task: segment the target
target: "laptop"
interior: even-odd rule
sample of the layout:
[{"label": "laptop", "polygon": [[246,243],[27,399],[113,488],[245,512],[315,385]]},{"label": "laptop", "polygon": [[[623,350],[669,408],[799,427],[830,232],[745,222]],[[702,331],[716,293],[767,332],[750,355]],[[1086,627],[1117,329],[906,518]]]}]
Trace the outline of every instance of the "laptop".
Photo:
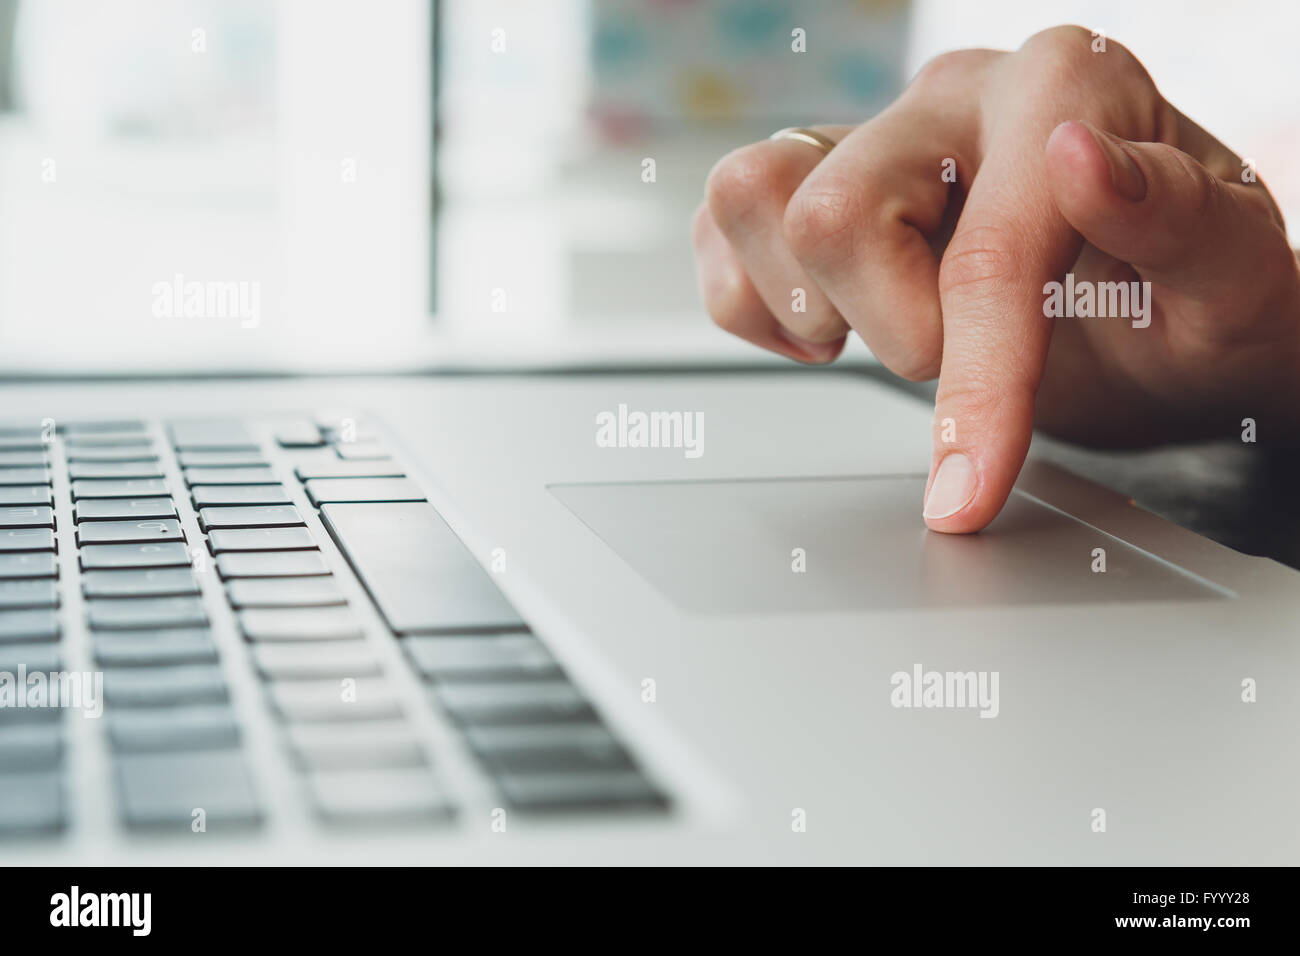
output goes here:
[{"label": "laptop", "polygon": [[[1300,598],[1294,570],[1232,551],[1145,512],[1123,497],[1032,457],[1000,518],[975,537],[933,535],[920,521],[931,408],[865,372],[862,356],[832,370],[795,371],[751,355],[706,327],[656,336],[653,324],[523,346],[497,331],[451,337],[431,321],[314,342],[301,325],[238,340],[189,329],[157,335],[99,362],[15,330],[0,401],[0,849],[15,864],[1214,864],[1295,862],[1300,838],[1288,820],[1300,788],[1290,731],[1300,716],[1293,634]],[[348,28],[362,46],[383,34],[323,4],[313,29]],[[416,3],[402,8],[423,43],[426,70],[433,10]],[[418,44],[391,52],[393,76],[410,78]],[[121,321],[102,333],[121,339],[145,327]],[[664,348],[676,336],[692,343],[690,359]],[[442,243],[425,222],[422,250]]]}]

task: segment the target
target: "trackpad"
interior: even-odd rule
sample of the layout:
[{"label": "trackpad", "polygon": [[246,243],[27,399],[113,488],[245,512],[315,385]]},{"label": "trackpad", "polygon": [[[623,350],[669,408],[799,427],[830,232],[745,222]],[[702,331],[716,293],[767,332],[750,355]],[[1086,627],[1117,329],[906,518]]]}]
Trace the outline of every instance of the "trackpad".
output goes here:
[{"label": "trackpad", "polygon": [[552,485],[550,491],[643,577],[680,608],[700,613],[813,612],[936,607],[1154,601],[1225,596],[1229,593],[1017,491],[996,520],[980,535],[956,536],[927,532],[920,516],[924,476]]}]

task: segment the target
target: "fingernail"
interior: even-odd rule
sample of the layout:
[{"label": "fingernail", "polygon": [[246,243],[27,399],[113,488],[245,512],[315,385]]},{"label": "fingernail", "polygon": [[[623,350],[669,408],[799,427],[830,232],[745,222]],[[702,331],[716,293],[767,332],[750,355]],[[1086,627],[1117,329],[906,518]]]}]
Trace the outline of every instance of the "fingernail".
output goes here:
[{"label": "fingernail", "polygon": [[1119,194],[1130,201],[1138,202],[1145,197],[1147,189],[1146,181],[1138,165],[1116,137],[1099,130],[1090,130],[1109,163],[1113,185]]},{"label": "fingernail", "polygon": [[940,463],[925,503],[923,517],[930,519],[947,518],[961,510],[973,499],[976,490],[977,476],[973,465],[967,456],[958,452],[947,454]]},{"label": "fingernail", "polygon": [[791,333],[783,327],[779,327],[778,330],[781,336],[788,342],[804,352],[814,361],[825,362],[837,357],[844,346],[846,337],[830,342],[815,342],[803,339]]}]

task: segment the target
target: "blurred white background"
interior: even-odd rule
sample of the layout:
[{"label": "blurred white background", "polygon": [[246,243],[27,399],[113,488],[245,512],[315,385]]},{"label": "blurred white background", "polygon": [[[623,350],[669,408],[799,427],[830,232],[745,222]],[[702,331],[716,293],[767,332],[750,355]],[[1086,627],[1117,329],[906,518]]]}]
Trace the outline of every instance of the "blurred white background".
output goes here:
[{"label": "blurred white background", "polygon": [[[625,349],[668,343],[694,354],[705,322],[697,303],[686,227],[708,169],[721,153],[783,125],[860,121],[880,109],[925,59],[964,45],[1014,48],[1035,30],[1067,21],[1098,28],[1138,53],[1169,100],[1259,167],[1293,224],[1300,219],[1300,173],[1289,160],[1300,143],[1300,4],[1247,0],[1227,6],[1202,0],[982,0],[823,0],[443,0],[440,6],[438,238],[430,240],[431,4],[421,0],[0,0],[0,362],[6,367],[264,366],[391,362],[396,342],[408,361],[434,361],[468,341],[471,353],[527,357],[572,334],[605,336]],[[263,315],[257,329],[222,320],[159,319],[151,313],[152,287],[180,273],[188,279],[260,282]],[[430,261],[436,258],[437,318],[428,317]],[[790,53],[790,30],[805,29],[808,53]],[[655,160],[654,182],[643,181],[645,159]]]},{"label": "blurred white background", "polygon": [[[385,340],[425,326],[428,204],[429,9],[418,0],[373,4],[336,0],[2,0],[15,14],[13,25],[11,110],[0,114],[0,355],[12,366],[24,360],[62,365],[210,367],[288,363],[329,341],[362,361],[382,351]],[[159,319],[152,314],[153,286],[179,274],[188,280],[257,282],[261,290],[261,321],[255,329],[227,319]]]}]

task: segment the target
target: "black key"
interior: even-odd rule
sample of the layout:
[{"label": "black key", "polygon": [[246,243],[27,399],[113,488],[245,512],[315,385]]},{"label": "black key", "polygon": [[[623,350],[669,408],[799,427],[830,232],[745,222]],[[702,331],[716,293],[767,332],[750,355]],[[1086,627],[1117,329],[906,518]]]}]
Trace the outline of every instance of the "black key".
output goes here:
[{"label": "black key", "polygon": [[291,724],[286,729],[296,762],[303,770],[334,770],[391,767],[427,767],[428,760],[419,742],[404,721],[368,721],[351,723],[313,724]]},{"label": "black key", "polygon": [[93,435],[107,433],[142,433],[146,431],[145,423],[138,420],[105,420],[101,421],[65,422],[58,423],[58,431],[69,436],[76,436]]},{"label": "black key", "polygon": [[79,545],[98,543],[147,543],[157,541],[179,541],[184,539],[177,519],[159,519],[139,521],[121,520],[87,521],[77,528],[76,537]]},{"label": "black key", "polygon": [[49,484],[51,480],[51,474],[48,468],[38,467],[0,467],[0,486],[15,486],[39,484]]},{"label": "black key", "polygon": [[97,663],[104,667],[149,667],[186,664],[215,664],[218,660],[218,652],[208,630],[201,628],[183,628],[147,631],[99,632],[94,635],[94,652]]},{"label": "black key", "polygon": [[0,487],[0,505],[49,505],[53,503],[52,488],[47,485],[21,485]]},{"label": "black key", "polygon": [[57,585],[53,579],[17,579],[15,580],[0,580],[0,609],[45,608],[54,608],[58,606],[59,600]]},{"label": "black key", "polygon": [[61,724],[64,708],[46,706],[34,707],[30,706],[21,708],[13,707],[0,708],[0,728],[6,728],[29,727],[39,725]]},{"label": "black key", "polygon": [[285,577],[327,575],[331,573],[318,551],[298,551],[294,552],[231,553],[220,553],[216,559],[217,570],[223,580],[263,577]]},{"label": "black key", "polygon": [[0,506],[0,528],[54,528],[54,520],[53,509],[47,505],[20,505],[18,506]]},{"label": "black key", "polygon": [[209,546],[214,554],[235,551],[315,550],[317,545],[309,530],[304,527],[285,527],[280,528],[228,529],[214,529],[209,535]]},{"label": "black key", "polygon": [[55,643],[40,643],[24,644],[0,644],[0,671],[13,673],[21,663],[31,672],[40,671],[46,672],[60,670],[62,660],[59,646]]},{"label": "black key", "polygon": [[7,643],[46,641],[55,641],[60,633],[58,618],[56,612],[50,609],[36,609],[34,610],[0,610],[0,644]]},{"label": "black key", "polygon": [[195,664],[163,667],[127,667],[104,670],[104,696],[110,710],[122,707],[167,707],[185,704],[203,704],[224,703],[229,696],[220,668],[214,665]]},{"label": "black key", "polygon": [[84,447],[68,450],[67,456],[69,463],[152,463],[157,461],[158,457],[151,443],[143,443],[134,445],[117,447]]},{"label": "black key", "polygon": [[453,683],[436,685],[438,701],[459,723],[495,725],[514,723],[533,724],[564,722],[592,721],[596,719],[591,708],[572,685],[562,680],[541,680],[491,683]]},{"label": "black key", "polygon": [[235,825],[255,825],[261,822],[261,815],[249,771],[241,752],[233,750],[191,753],[159,754],[124,754],[116,762],[120,801],[127,824],[133,827],[164,827],[179,833],[189,833],[195,810],[202,809],[208,833]]},{"label": "black key", "polygon": [[46,430],[40,424],[24,425],[9,424],[0,427],[0,439],[11,440],[41,441],[42,437],[46,434]]},{"label": "black key", "polygon": [[401,824],[451,820],[453,808],[426,769],[398,769],[327,771],[310,775],[309,784],[318,814],[329,824],[366,824],[370,823]]},{"label": "black key", "polygon": [[282,608],[343,605],[348,602],[332,577],[288,579],[248,579],[232,581],[227,588],[230,605],[236,609],[255,607]]},{"label": "black key", "polygon": [[0,552],[55,551],[54,532],[49,528],[2,528],[0,532]]},{"label": "black key", "polygon": [[129,462],[70,462],[68,466],[69,476],[72,480],[89,479],[138,479],[161,478],[163,474],[160,463],[152,461],[131,461]]},{"label": "black key", "polygon": [[73,451],[90,448],[133,448],[142,446],[152,448],[152,441],[147,435],[136,432],[107,432],[102,434],[89,434],[66,437],[64,444],[66,450]]},{"label": "black key", "polygon": [[541,752],[574,747],[600,750],[618,744],[615,738],[602,724],[592,722],[536,725],[478,726],[465,728],[465,737],[475,754],[484,755],[507,752],[537,751]]},{"label": "black key", "polygon": [[418,672],[427,677],[442,680],[464,679],[479,680],[525,679],[559,676],[558,666],[542,644],[532,635],[505,635],[447,636],[413,636],[402,642]]},{"label": "black key", "polygon": [[198,451],[178,452],[177,457],[182,468],[222,467],[264,467],[268,464],[260,451],[255,449],[240,451]]},{"label": "black key", "polygon": [[[8,774],[17,771],[47,770],[57,767],[61,762],[63,751],[63,730],[59,723],[0,726],[0,774]],[[0,775],[0,781],[8,779]]]},{"label": "black key", "polygon": [[0,837],[16,835],[52,833],[62,829],[66,822],[63,786],[58,771],[35,772],[6,775],[0,789]]},{"label": "black key", "polygon": [[168,424],[168,433],[176,450],[211,450],[256,448],[256,443],[242,422],[225,420],[175,422]]},{"label": "black key", "polygon": [[519,774],[615,771],[635,769],[631,758],[618,742],[599,725],[583,723],[580,734],[567,727],[481,728],[486,734],[497,733],[498,737],[474,738],[470,732],[471,745],[479,757],[496,773]]},{"label": "black key", "polygon": [[289,723],[345,722],[395,719],[401,716],[400,704],[388,684],[381,679],[357,679],[354,690],[354,699],[344,699],[341,682],[337,680],[309,681],[276,681],[267,685],[271,700],[278,713]]},{"label": "black key", "polygon": [[292,499],[281,485],[226,485],[206,486],[198,485],[191,489],[192,497],[195,507],[245,505],[288,505]]},{"label": "black key", "polygon": [[404,478],[385,478],[375,479],[346,478],[342,479],[315,479],[307,481],[305,486],[309,499],[316,505],[338,502],[421,502],[425,500],[423,493],[410,481]]},{"label": "black key", "polygon": [[49,553],[0,553],[0,580],[39,578],[55,578],[58,574],[55,556]]},{"label": "black key", "polygon": [[161,497],[110,499],[85,499],[77,502],[74,506],[74,516],[77,523],[86,520],[173,518],[177,516],[175,505],[171,498]]},{"label": "black key", "polygon": [[329,504],[321,511],[326,524],[392,630],[400,634],[425,632],[523,629],[523,622],[490,578],[443,519],[427,503]]},{"label": "black key", "polygon": [[347,478],[397,478],[404,477],[404,469],[391,459],[376,460],[346,461],[334,459],[299,463],[294,472],[300,480]]},{"label": "black key", "polygon": [[190,566],[190,558],[185,545],[180,542],[161,542],[148,544],[109,544],[84,546],[80,551],[80,562],[83,570],[130,568],[158,568]]},{"label": "black key", "polygon": [[359,639],[363,637],[363,630],[351,612],[345,608],[298,608],[294,609],[248,609],[239,614],[241,629],[247,639],[254,641],[299,641]]},{"label": "black key", "polygon": [[185,483],[191,487],[198,485],[227,485],[280,484],[271,469],[267,467],[188,467],[184,469]]},{"label": "black key", "polygon": [[277,680],[315,680],[372,677],[381,675],[381,667],[366,642],[359,640],[341,640],[337,641],[305,641],[290,643],[262,643],[253,645],[252,650],[257,669],[264,677]]},{"label": "black key", "polygon": [[87,602],[87,617],[90,627],[97,630],[130,630],[154,628],[182,628],[204,626],[207,622],[207,617],[200,600],[194,597],[167,597],[163,598],[120,598],[109,600],[95,600]]},{"label": "black key", "polygon": [[664,809],[666,801],[645,778],[635,771],[503,774],[496,779],[509,805],[521,810],[537,811],[633,810],[644,811]]},{"label": "black key", "polygon": [[275,440],[281,447],[290,448],[310,448],[323,446],[324,442],[319,428],[312,422],[303,420],[283,423],[275,429]]},{"label": "black key", "polygon": [[165,478],[146,478],[142,479],[85,479],[73,481],[71,487],[73,500],[90,499],[134,498],[152,496],[164,496],[169,494]]},{"label": "black key", "polygon": [[272,505],[268,506],[240,506],[203,508],[199,513],[200,524],[205,532],[213,529],[250,528],[302,525],[304,522],[297,508],[292,505]]},{"label": "black key", "polygon": [[190,568],[172,568],[131,570],[123,569],[88,571],[81,576],[83,595],[87,598],[163,597],[196,595],[200,593],[198,583]]},{"label": "black key", "polygon": [[9,449],[0,449],[0,467],[44,467],[49,464],[48,457],[43,449],[39,451],[28,451]]},{"label": "black key", "polygon": [[195,705],[170,708],[162,712],[134,709],[110,711],[108,715],[108,733],[111,744],[118,752],[142,752],[189,751],[232,748],[238,745],[240,738],[239,726],[231,709],[224,705]]}]

